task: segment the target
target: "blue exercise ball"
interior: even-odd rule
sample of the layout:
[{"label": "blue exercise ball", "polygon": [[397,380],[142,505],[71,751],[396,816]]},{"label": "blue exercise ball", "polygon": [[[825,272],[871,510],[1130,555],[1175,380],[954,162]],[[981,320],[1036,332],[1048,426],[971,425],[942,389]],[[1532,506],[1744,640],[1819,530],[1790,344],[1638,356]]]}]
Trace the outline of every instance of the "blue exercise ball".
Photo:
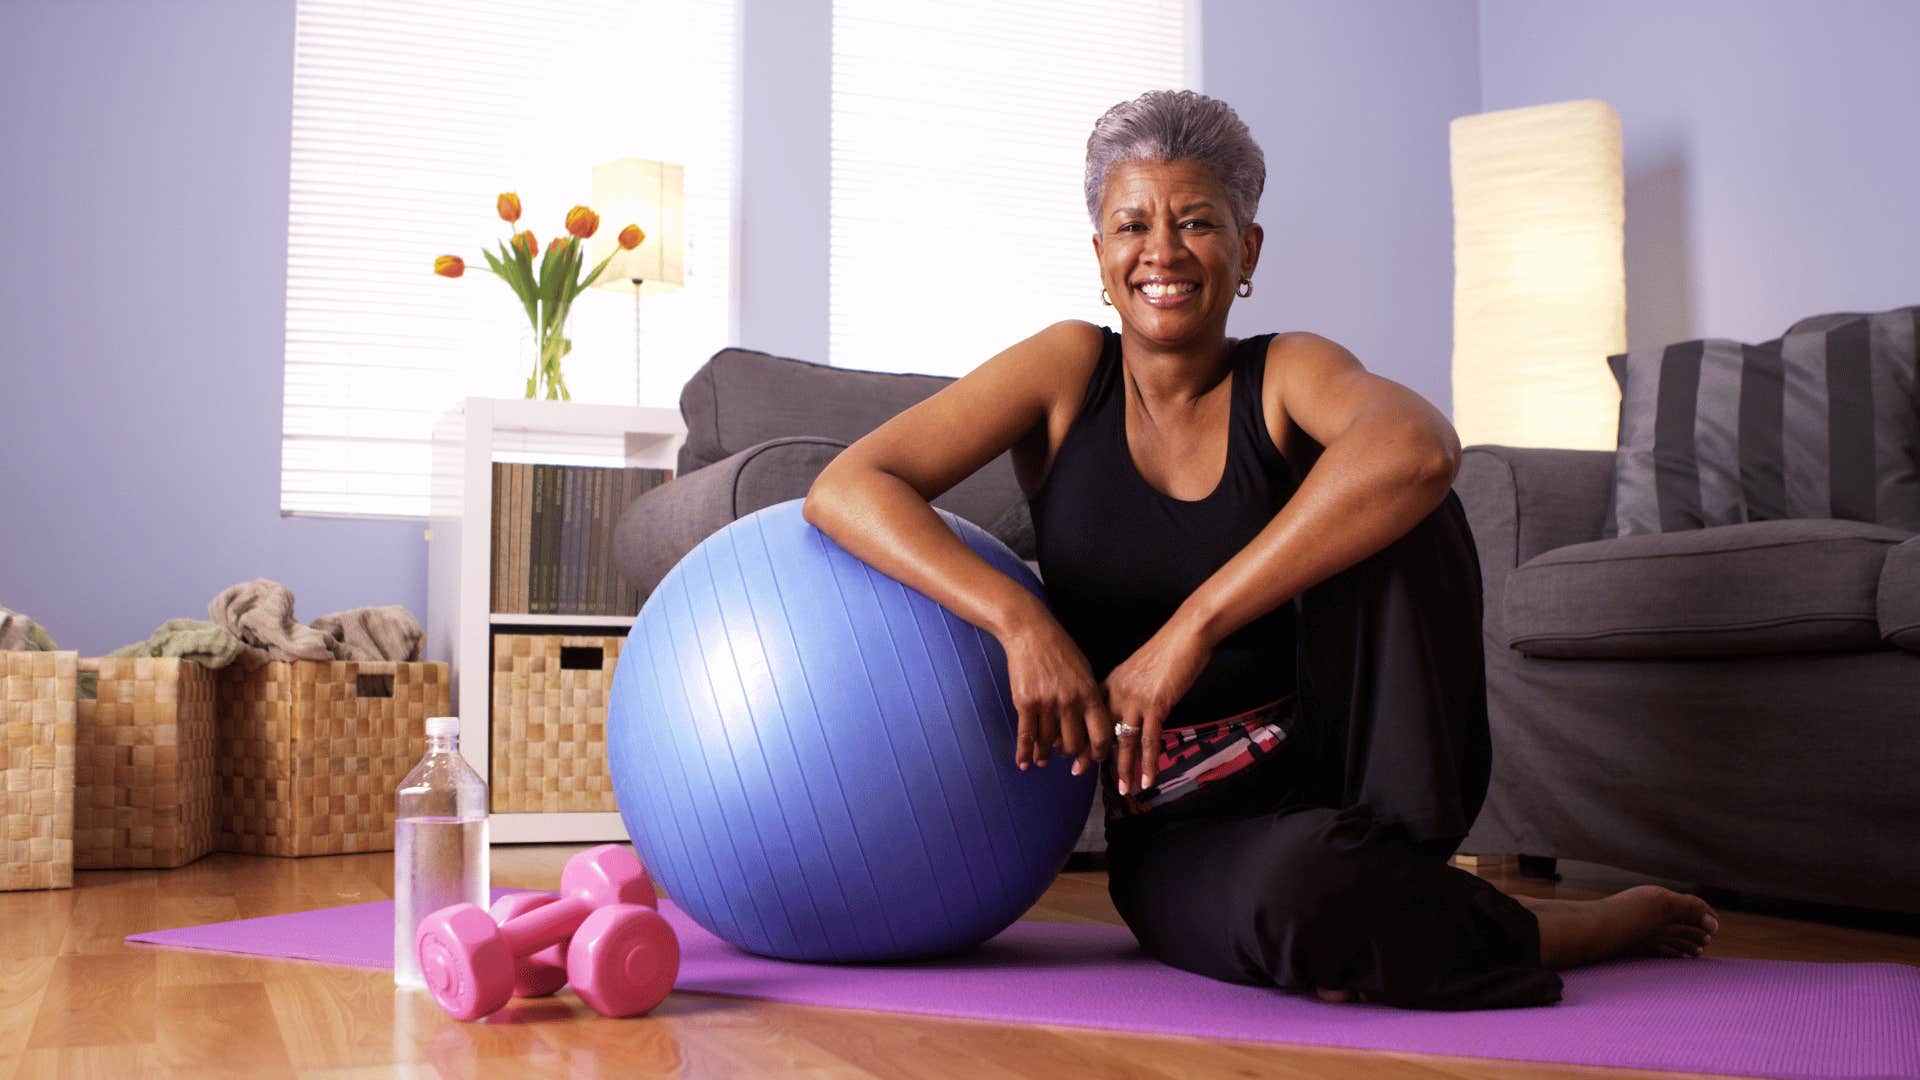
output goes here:
[{"label": "blue exercise ball", "polygon": [[[1017,717],[1010,698],[1003,652],[993,637],[854,557],[804,520],[796,499],[741,518],[704,541],[676,565],[646,601],[619,660],[606,722],[610,770],[624,826],[650,872],[676,903],[706,930],[751,953],[798,961],[855,962],[923,958],[970,948],[1010,925],[1040,897],[1068,857],[1089,813],[1097,771],[1073,778],[1063,758],[1022,773],[1014,764]],[[1010,550],[976,525],[941,511],[941,517],[976,554],[1039,596],[1039,581]]]}]

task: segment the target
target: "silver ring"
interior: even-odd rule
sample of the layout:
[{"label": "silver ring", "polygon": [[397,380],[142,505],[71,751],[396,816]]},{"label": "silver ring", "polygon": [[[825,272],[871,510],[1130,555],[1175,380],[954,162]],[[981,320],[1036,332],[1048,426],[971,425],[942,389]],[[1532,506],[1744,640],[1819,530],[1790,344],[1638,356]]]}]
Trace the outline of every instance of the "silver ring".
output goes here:
[{"label": "silver ring", "polygon": [[1126,722],[1123,721],[1114,723],[1114,734],[1116,738],[1123,739],[1136,735],[1140,730],[1136,727]]}]

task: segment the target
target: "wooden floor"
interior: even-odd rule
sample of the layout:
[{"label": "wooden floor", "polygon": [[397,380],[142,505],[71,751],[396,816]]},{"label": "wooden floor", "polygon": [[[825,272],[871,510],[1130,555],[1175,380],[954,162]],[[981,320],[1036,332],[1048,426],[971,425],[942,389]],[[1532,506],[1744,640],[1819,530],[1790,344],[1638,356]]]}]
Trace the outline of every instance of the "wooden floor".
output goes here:
[{"label": "wooden floor", "polygon": [[[676,992],[649,1017],[617,1021],[598,1018],[567,991],[549,1000],[518,1003],[486,1024],[449,1021],[423,993],[395,994],[388,973],[125,944],[129,933],[388,898],[392,878],[389,854],[296,860],[218,854],[172,871],[82,871],[73,890],[0,894],[0,1077],[177,1075],[424,1076],[627,1076],[666,1072],[710,1076],[1199,1076],[1466,1077],[1671,1075],[1415,1055],[1129,1035],[1082,1029],[1009,1025],[766,1003]],[[1920,963],[1920,919],[1832,909],[1728,907],[1731,898],[1711,895],[1723,923],[1709,956]],[[1476,870],[1512,894],[1589,898],[1649,880],[1589,864],[1563,862],[1558,884],[1521,880],[1510,870]],[[1061,874],[1030,918],[1118,924],[1101,871]],[[573,846],[497,846],[493,858],[495,885],[550,889]]]}]

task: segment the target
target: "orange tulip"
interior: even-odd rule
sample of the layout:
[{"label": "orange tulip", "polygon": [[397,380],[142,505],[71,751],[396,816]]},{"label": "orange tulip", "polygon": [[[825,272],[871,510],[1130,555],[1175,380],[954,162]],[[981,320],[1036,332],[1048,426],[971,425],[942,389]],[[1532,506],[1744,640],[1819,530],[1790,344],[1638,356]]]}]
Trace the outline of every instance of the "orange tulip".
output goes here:
[{"label": "orange tulip", "polygon": [[520,200],[516,193],[508,192],[499,195],[497,201],[497,210],[499,215],[505,222],[512,223],[517,222],[521,214],[521,205]]},{"label": "orange tulip", "polygon": [[449,278],[459,278],[464,272],[464,260],[458,256],[450,255],[437,256],[434,262],[434,272],[441,276]]},{"label": "orange tulip", "polygon": [[530,258],[538,254],[540,250],[537,240],[531,231],[523,231],[515,236],[513,242],[515,248],[521,251]]},{"label": "orange tulip", "polygon": [[575,237],[583,239],[591,237],[597,229],[599,222],[599,216],[585,206],[575,206],[566,214],[565,223],[567,232]]},{"label": "orange tulip", "polygon": [[546,250],[551,253],[562,246],[562,244],[568,242],[568,238],[560,237],[555,237],[550,240]]},{"label": "orange tulip", "polygon": [[645,239],[645,233],[640,227],[634,224],[629,224],[618,235],[618,243],[623,250],[632,250],[638,247]]}]

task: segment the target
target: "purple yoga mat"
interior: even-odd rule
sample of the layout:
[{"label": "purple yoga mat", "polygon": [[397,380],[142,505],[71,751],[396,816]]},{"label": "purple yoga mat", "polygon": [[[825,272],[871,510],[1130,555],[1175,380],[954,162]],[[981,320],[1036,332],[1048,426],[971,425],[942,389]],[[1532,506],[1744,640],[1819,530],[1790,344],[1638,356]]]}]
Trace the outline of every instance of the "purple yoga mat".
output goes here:
[{"label": "purple yoga mat", "polygon": [[[1145,956],[1124,927],[1020,921],[963,958],[907,965],[813,965],[765,959],[737,950],[694,924],[670,899],[659,905],[680,937],[683,963],[675,989],[796,1003],[991,1020],[1381,1050],[1618,1067],[1779,1077],[1920,1077],[1920,968],[1894,963],[1814,963],[1711,958],[1622,961],[1566,972],[1563,1002],[1538,1008],[1465,1012],[1420,1012],[1378,1005],[1328,1005],[1310,994],[1226,984],[1167,967]],[[392,904],[380,902],[132,935],[128,941],[383,968],[391,967]]]}]

